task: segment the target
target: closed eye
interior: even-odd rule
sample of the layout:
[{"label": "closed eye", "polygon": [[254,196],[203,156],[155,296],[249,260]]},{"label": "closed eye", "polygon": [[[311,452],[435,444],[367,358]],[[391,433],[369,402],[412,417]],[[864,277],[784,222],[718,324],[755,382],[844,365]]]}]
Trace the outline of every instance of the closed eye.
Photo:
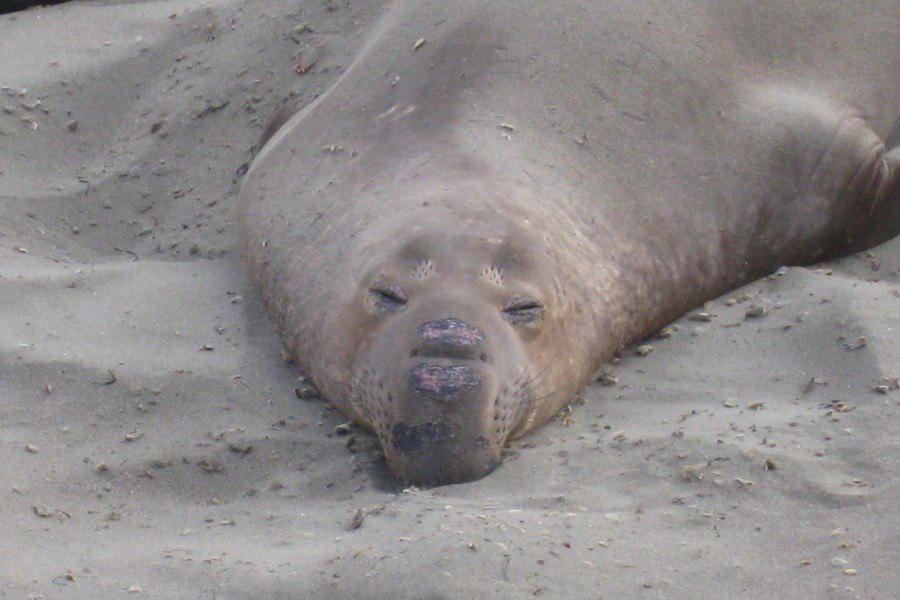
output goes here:
[{"label": "closed eye", "polygon": [[408,298],[403,289],[396,285],[392,284],[386,285],[379,285],[370,289],[370,294],[377,306],[382,309],[392,312],[399,310],[408,302]]},{"label": "closed eye", "polygon": [[520,324],[533,323],[543,318],[544,308],[542,304],[537,300],[531,297],[515,296],[504,306],[503,310],[504,318],[512,324]]}]

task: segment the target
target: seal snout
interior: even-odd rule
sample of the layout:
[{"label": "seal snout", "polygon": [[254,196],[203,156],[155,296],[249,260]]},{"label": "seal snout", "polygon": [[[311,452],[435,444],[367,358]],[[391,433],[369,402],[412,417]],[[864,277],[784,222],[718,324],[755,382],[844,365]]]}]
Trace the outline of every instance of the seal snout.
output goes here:
[{"label": "seal snout", "polygon": [[402,374],[405,380],[396,382],[406,389],[395,396],[401,404],[390,427],[382,438],[388,460],[395,472],[408,481],[420,485],[440,485],[479,479],[500,465],[502,440],[497,439],[494,421],[495,402],[498,394],[497,374],[487,360],[490,345],[484,332],[474,325],[458,318],[451,317],[423,322],[414,331],[413,350]]}]

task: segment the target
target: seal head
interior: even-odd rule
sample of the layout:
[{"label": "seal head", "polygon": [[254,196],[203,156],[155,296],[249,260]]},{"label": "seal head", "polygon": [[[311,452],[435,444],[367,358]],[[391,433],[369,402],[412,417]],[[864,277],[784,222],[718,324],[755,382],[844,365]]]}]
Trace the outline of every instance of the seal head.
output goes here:
[{"label": "seal head", "polygon": [[559,347],[549,339],[556,336],[554,315],[560,302],[553,285],[540,284],[554,281],[550,259],[534,243],[535,238],[509,228],[505,234],[456,219],[437,219],[433,217],[407,229],[407,236],[388,235],[373,248],[360,254],[370,256],[373,264],[357,288],[357,298],[343,322],[347,332],[368,331],[348,362],[353,365],[347,398],[351,411],[377,433],[390,467],[405,480],[426,486],[478,479],[499,466],[505,440],[528,430],[538,399],[556,395],[564,402],[574,393],[569,383],[574,378],[563,376],[548,348]]}]

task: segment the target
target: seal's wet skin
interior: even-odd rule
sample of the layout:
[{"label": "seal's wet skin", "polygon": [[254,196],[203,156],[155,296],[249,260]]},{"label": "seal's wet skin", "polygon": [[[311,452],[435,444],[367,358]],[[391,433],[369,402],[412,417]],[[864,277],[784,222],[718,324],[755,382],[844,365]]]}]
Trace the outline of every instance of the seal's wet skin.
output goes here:
[{"label": "seal's wet skin", "polygon": [[340,410],[378,435],[391,470],[410,483],[436,485],[477,479],[498,466],[505,441],[523,435],[555,414],[623,344],[639,339],[703,301],[787,264],[805,264],[878,244],[900,231],[900,133],[888,134],[900,111],[900,5],[891,0],[849,6],[801,0],[782,2],[688,2],[675,11],[663,1],[425,1],[393,3],[374,28],[362,51],[330,90],[289,118],[283,110],[242,185],[240,217],[250,269],[280,334],[302,370]]}]

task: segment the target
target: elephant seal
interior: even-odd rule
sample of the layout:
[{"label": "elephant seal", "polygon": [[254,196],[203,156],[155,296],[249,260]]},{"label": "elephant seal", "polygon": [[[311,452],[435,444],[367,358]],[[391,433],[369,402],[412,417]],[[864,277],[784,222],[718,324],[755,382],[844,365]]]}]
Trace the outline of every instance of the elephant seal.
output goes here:
[{"label": "elephant seal", "polygon": [[331,88],[288,120],[261,149],[242,184],[239,215],[250,270],[281,336],[301,369],[340,411],[377,433],[391,470],[411,484],[436,485],[479,479],[498,466],[505,441],[523,435],[555,414],[617,350],[702,302],[787,264],[809,263],[879,243],[900,231],[900,152],[890,128],[900,110],[900,5],[894,0],[858,4],[797,0],[688,2],[675,11],[664,0],[395,1],[378,20],[359,54]]}]

